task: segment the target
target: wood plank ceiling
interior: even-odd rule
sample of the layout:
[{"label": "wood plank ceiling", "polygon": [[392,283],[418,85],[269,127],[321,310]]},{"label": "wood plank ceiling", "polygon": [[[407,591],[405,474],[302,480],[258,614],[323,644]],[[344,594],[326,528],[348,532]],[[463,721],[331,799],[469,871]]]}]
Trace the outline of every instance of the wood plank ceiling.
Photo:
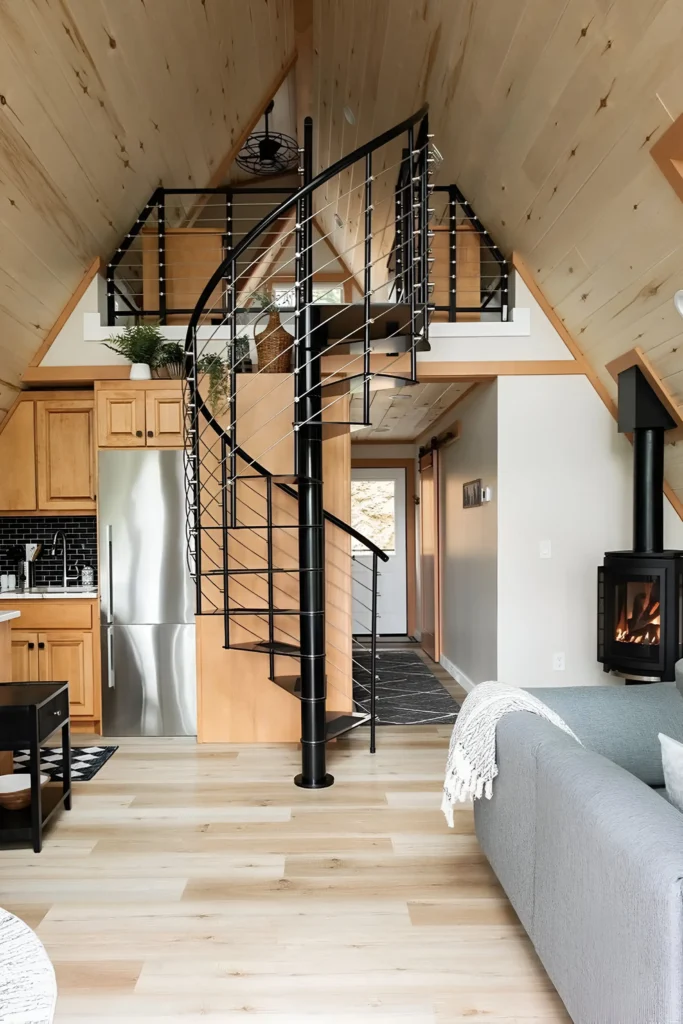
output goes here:
[{"label": "wood plank ceiling", "polygon": [[108,257],[158,184],[205,187],[266,96],[270,86],[293,53],[292,0],[90,0],[1,0],[0,11],[0,405],[6,410],[22,372],[95,256]]},{"label": "wood plank ceiling", "polygon": [[[642,347],[683,405],[683,323],[671,303],[674,292],[683,286],[683,206],[652,160],[649,148],[683,110],[683,2],[671,0],[316,0],[314,7],[315,75],[319,167],[327,164],[429,102],[431,129],[444,158],[435,180],[458,183],[495,239],[507,252],[520,251],[546,294],[613,394],[614,384],[603,366],[636,344]],[[359,212],[344,205],[336,243],[340,250],[353,243]],[[683,496],[683,445],[667,449],[667,477]],[[356,116],[353,126],[344,117],[345,106]]]},{"label": "wood plank ceiling", "polygon": [[[683,325],[670,299],[683,284],[683,206],[650,157],[649,148],[683,110],[683,3],[679,0],[314,0],[313,108],[320,168],[429,101],[434,138],[444,156],[436,180],[458,182],[501,247],[518,250],[611,391],[614,387],[604,364],[636,344],[642,346],[677,398],[683,403]],[[1,0],[0,19],[0,379],[14,384],[94,256],[108,256],[156,184],[207,184],[294,47],[292,0]],[[349,181],[318,201],[332,204],[320,217],[341,252],[354,242],[360,221],[358,203],[345,192]],[[669,479],[683,495],[683,447],[667,453]],[[0,407],[7,408],[8,390],[0,383]]]}]

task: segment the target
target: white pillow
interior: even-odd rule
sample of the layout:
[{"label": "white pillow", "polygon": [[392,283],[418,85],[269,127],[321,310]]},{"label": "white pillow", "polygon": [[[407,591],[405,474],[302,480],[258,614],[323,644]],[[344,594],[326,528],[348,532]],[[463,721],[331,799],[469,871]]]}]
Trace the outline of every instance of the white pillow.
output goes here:
[{"label": "white pillow", "polygon": [[664,777],[667,793],[671,803],[683,812],[683,744],[665,734],[659,733],[658,737],[661,745]]}]

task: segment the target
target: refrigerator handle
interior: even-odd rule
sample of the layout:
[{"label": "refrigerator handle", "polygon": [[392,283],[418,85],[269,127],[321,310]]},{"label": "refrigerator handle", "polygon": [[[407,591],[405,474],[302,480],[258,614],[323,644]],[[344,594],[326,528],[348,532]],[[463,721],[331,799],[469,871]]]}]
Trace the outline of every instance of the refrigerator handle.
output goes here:
[{"label": "refrigerator handle", "polygon": [[107,624],[112,625],[114,620],[113,603],[114,588],[113,585],[113,530],[111,523],[106,526],[107,548],[108,570],[108,593]]},{"label": "refrigerator handle", "polygon": [[114,650],[114,631],[112,626],[109,626],[107,630],[107,661],[108,677],[107,682],[108,688],[115,688]]}]

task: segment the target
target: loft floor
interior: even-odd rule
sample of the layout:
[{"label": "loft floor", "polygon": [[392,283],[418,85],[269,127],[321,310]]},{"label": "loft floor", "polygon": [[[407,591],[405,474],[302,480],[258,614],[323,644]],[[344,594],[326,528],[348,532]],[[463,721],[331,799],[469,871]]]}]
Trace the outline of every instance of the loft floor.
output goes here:
[{"label": "loft floor", "polygon": [[330,765],[338,780],[334,788],[311,794],[291,785],[300,762],[294,746],[197,746],[186,741],[126,740],[93,782],[75,784],[74,810],[58,820],[40,857],[22,849],[0,851],[0,903],[35,927],[56,967],[60,996],[55,1024],[139,1022],[194,1024],[243,1020],[297,1024],[308,1019],[327,1024],[458,1024],[480,1019],[492,1024],[569,1024],[569,1020],[496,880],[476,845],[471,808],[457,810],[455,832],[448,831],[438,807],[449,726],[379,728],[377,755],[367,753],[365,729],[330,748]]}]

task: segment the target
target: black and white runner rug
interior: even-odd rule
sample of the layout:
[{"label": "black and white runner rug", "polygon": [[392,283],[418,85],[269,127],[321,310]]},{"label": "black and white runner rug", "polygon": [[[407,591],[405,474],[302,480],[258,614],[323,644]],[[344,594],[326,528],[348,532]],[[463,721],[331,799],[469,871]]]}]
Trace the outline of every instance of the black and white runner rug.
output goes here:
[{"label": "black and white runner rug", "polygon": [[[71,747],[71,775],[72,781],[88,781],[92,779],[115,752],[118,746],[90,746],[85,748]],[[51,781],[62,781],[63,775],[63,756],[61,747],[40,749],[40,763],[41,771],[49,776]],[[14,750],[14,766],[15,772],[28,771],[30,758],[28,749]]]},{"label": "black and white runner rug", "polygon": [[[417,654],[411,651],[380,651],[377,664],[376,703],[377,725],[411,725],[454,722],[460,709],[459,705]],[[370,655],[362,651],[354,650],[354,700],[359,710],[370,711],[369,675]]]}]

